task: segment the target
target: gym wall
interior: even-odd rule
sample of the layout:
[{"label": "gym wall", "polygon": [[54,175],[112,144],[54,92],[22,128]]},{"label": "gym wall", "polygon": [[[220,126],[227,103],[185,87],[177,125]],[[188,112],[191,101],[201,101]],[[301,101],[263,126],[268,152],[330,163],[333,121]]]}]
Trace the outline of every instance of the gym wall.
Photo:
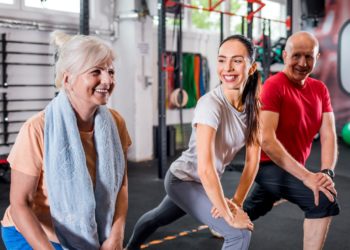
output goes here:
[{"label": "gym wall", "polygon": [[315,34],[320,43],[320,51],[321,55],[315,70],[314,75],[317,78],[325,82],[328,87],[330,93],[336,120],[337,133],[339,134],[344,124],[350,121],[350,75],[349,67],[350,49],[348,48],[350,43],[350,28],[349,24],[350,16],[350,1],[336,0],[325,0],[324,17],[320,18],[316,27],[312,27],[312,22],[305,28]]}]

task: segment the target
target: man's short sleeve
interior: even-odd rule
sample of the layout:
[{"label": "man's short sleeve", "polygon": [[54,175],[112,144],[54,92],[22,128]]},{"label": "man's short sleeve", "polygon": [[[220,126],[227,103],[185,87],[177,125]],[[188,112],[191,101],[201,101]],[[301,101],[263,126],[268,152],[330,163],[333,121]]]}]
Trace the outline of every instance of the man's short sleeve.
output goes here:
[{"label": "man's short sleeve", "polygon": [[329,112],[333,112],[333,109],[331,103],[329,92],[326,86],[323,84],[324,91],[323,91],[322,108],[322,112],[324,113]]},{"label": "man's short sleeve", "polygon": [[277,80],[269,80],[268,78],[262,88],[261,97],[262,106],[262,110],[275,112],[280,113],[281,105],[281,89],[280,91],[281,86],[282,85],[275,81]]}]

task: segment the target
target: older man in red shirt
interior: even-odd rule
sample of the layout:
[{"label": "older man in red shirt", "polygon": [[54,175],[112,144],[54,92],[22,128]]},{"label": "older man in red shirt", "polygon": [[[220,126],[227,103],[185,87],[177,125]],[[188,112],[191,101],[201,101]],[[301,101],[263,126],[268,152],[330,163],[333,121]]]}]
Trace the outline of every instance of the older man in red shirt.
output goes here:
[{"label": "older man in red shirt", "polygon": [[[253,221],[271,210],[275,201],[285,199],[298,205],[305,212],[304,229],[304,250],[322,249],[332,217],[339,214],[339,207],[336,200],[336,192],[333,181],[335,164],[337,159],[337,147],[334,116],[328,91],[324,83],[309,76],[314,68],[319,55],[319,45],[317,39],[311,34],[307,32],[297,32],[288,39],[283,53],[284,65],[284,70],[269,78],[264,85],[261,97],[262,105],[261,119],[262,123],[262,152],[259,172],[256,179],[256,186],[244,205],[244,209]],[[319,132],[322,147],[320,172],[315,173],[311,172],[304,166],[309,155],[314,137]]]}]

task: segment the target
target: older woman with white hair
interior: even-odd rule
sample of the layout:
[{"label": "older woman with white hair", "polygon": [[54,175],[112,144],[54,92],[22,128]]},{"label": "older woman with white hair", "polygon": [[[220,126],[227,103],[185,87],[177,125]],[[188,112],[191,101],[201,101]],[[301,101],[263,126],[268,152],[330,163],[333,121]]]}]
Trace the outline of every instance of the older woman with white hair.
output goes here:
[{"label": "older woman with white hair", "polygon": [[126,165],[125,156],[131,141],[124,120],[118,112],[105,106],[115,86],[113,61],[115,57],[111,47],[96,37],[77,35],[72,37],[57,31],[52,34],[53,42],[58,48],[58,59],[56,65],[56,85],[60,90],[59,94],[50,102],[46,108],[25,122],[8,157],[12,169],[11,174],[10,207],[6,210],[2,223],[2,236],[6,249],[122,249],[125,222],[128,203]]}]

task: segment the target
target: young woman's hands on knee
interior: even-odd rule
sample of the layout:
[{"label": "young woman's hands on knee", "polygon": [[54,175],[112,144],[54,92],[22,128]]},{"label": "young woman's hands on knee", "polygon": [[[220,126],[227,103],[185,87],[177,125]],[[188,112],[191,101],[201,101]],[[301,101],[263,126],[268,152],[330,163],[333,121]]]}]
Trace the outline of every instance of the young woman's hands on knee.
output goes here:
[{"label": "young woman's hands on knee", "polygon": [[226,201],[231,213],[230,216],[223,216],[216,207],[213,207],[211,211],[212,217],[216,219],[223,217],[228,224],[233,227],[243,229],[249,229],[247,230],[253,231],[254,229],[254,225],[251,221],[248,215],[243,210],[243,209],[236,205],[231,199],[225,198]]},{"label": "young woman's hands on knee", "polygon": [[[233,200],[228,198],[226,197],[225,196],[225,200],[230,210],[234,215],[235,213],[240,207],[232,201]],[[216,219],[222,217],[223,217],[223,216],[216,207],[213,206],[213,208],[211,210],[212,217]]]}]

